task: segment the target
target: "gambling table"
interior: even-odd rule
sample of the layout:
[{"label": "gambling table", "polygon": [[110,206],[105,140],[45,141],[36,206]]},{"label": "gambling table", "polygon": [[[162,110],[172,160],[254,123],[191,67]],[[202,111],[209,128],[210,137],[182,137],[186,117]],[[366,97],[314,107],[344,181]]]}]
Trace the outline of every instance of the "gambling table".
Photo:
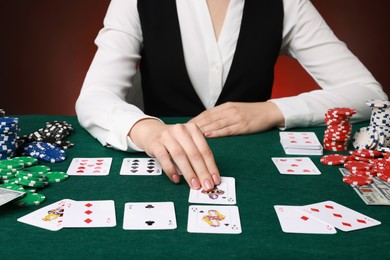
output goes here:
[{"label": "gambling table", "polygon": [[[64,120],[72,124],[75,132],[66,139],[76,143],[73,148],[66,150],[67,158],[64,162],[52,164],[46,163],[54,171],[66,171],[73,157],[112,157],[113,161],[109,176],[71,176],[65,181],[53,184],[39,192],[46,196],[46,200],[40,206],[19,207],[11,203],[0,206],[0,259],[100,259],[110,257],[124,259],[144,258],[175,259],[182,257],[189,259],[210,258],[237,258],[298,259],[315,258],[388,259],[390,247],[390,209],[385,206],[367,206],[349,185],[343,183],[341,174],[336,166],[326,166],[319,162],[320,156],[309,156],[321,171],[322,175],[308,176],[280,175],[271,160],[272,157],[292,157],[285,154],[279,140],[279,130],[250,135],[209,139],[209,144],[214,153],[221,175],[234,177],[236,181],[237,204],[240,214],[242,229],[242,234],[199,234],[187,232],[188,203],[189,189],[184,180],[178,185],[172,184],[165,175],[155,176],[120,176],[119,172],[123,158],[134,157],[147,157],[145,153],[128,153],[104,147],[78,124],[77,117],[37,115],[17,115],[20,120],[21,134],[28,134],[44,126],[46,121]],[[331,200],[383,222],[379,226],[348,232],[337,230],[337,234],[329,235],[284,233],[281,229],[277,216],[274,210],[274,205],[305,205],[320,202]],[[76,200],[115,200],[117,226],[112,228],[64,228],[58,231],[50,231],[18,222],[18,218],[40,208],[65,198]],[[126,230],[122,228],[125,202],[165,202],[174,201],[178,229],[172,230],[140,231]],[[314,131],[321,140],[325,127],[295,129],[291,131]],[[161,118],[168,123],[185,122],[188,118]],[[354,124],[354,131],[368,123]]]}]

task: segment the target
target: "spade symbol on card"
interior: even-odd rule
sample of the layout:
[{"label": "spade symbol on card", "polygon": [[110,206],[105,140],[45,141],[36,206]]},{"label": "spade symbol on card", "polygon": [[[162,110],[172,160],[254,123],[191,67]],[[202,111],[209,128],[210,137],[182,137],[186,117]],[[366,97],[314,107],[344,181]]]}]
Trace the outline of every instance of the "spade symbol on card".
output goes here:
[{"label": "spade symbol on card", "polygon": [[223,225],[228,226],[229,226],[229,223],[226,223]]},{"label": "spade symbol on card", "polygon": [[134,173],[138,172],[138,170],[131,170],[132,173]]},{"label": "spade symbol on card", "polygon": [[202,211],[201,209],[200,213],[204,213],[203,209]]},{"label": "spade symbol on card", "polygon": [[136,162],[134,163],[132,163],[132,165],[137,166],[140,164]]},{"label": "spade symbol on card", "polygon": [[145,208],[150,209],[154,208],[154,206],[150,204],[149,203],[146,207],[145,205]]},{"label": "spade symbol on card", "polygon": [[149,221],[145,221],[145,222],[148,226],[152,226],[155,222],[150,220]]}]

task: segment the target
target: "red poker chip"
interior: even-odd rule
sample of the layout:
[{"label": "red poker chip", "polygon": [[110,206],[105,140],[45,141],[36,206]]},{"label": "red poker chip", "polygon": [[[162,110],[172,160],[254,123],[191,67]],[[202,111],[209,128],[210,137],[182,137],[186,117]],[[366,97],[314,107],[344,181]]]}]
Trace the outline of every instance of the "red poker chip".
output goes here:
[{"label": "red poker chip", "polygon": [[331,155],[326,155],[321,157],[320,160],[321,163],[327,165],[340,165],[344,164],[347,160],[348,158],[349,157],[344,155],[338,154],[329,154]]},{"label": "red poker chip", "polygon": [[360,161],[347,161],[344,165],[344,167],[350,170],[350,171],[355,170],[353,171],[362,170],[370,170],[372,167],[372,165],[366,162]]},{"label": "red poker chip", "polygon": [[365,162],[372,163],[372,159],[371,158],[367,158],[358,156],[352,154],[350,157],[351,160],[357,161],[361,161]]},{"label": "red poker chip", "polygon": [[348,184],[353,185],[360,186],[367,185],[373,182],[373,180],[371,177],[367,176],[351,174],[343,177],[343,181]]},{"label": "red poker chip", "polygon": [[357,113],[356,109],[352,108],[342,107],[337,107],[335,108],[329,109],[328,112],[339,115],[351,116]]},{"label": "red poker chip", "polygon": [[357,149],[353,151],[352,154],[355,155],[360,156],[358,157],[374,158],[382,156],[382,152],[381,151],[366,149]]},{"label": "red poker chip", "polygon": [[356,170],[354,171],[355,170],[351,171],[351,174],[357,175],[366,176],[372,177],[377,175],[377,173],[375,171],[371,170]]}]

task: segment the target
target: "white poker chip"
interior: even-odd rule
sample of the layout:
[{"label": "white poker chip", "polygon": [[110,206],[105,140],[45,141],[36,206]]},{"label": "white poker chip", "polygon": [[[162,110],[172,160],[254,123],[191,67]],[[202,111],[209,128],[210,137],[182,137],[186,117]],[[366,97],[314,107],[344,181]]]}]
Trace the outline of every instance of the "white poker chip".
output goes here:
[{"label": "white poker chip", "polygon": [[370,99],[372,100],[367,100],[366,103],[368,106],[375,108],[386,108],[390,107],[390,101],[382,100],[376,100]]},{"label": "white poker chip", "polygon": [[363,127],[358,130],[355,134],[352,141],[353,141],[353,145],[355,149],[375,149],[378,143],[379,139],[378,132],[375,128],[374,126],[370,126],[366,127]]}]

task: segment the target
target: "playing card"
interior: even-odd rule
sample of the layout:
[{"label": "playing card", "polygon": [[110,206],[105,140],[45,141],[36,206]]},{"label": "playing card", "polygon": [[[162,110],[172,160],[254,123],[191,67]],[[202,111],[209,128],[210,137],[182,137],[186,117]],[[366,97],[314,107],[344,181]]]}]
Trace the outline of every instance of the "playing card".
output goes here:
[{"label": "playing card", "polygon": [[317,218],[306,212],[302,211],[300,206],[291,206],[275,205],[274,208],[277,214],[282,230],[287,233],[295,233],[318,234],[334,234],[338,231],[331,225]]},{"label": "playing card", "polygon": [[0,206],[5,204],[15,199],[24,195],[25,193],[25,192],[13,190],[5,188],[0,188]]},{"label": "playing card", "polygon": [[176,229],[177,227],[175,211],[173,202],[129,202],[125,204],[123,225],[123,229],[128,230],[153,230],[172,229]]},{"label": "playing card", "polygon": [[120,172],[120,175],[160,175],[162,174],[162,170],[161,166],[158,161],[154,158],[124,158],[122,164]]},{"label": "playing card", "polygon": [[272,160],[280,173],[283,174],[304,175],[317,175],[321,174],[321,173],[309,157],[286,157],[279,158],[273,157]]},{"label": "playing card", "polygon": [[108,175],[109,173],[112,161],[112,158],[74,158],[68,168],[67,173],[68,175],[85,176],[101,176]]},{"label": "playing card", "polygon": [[63,227],[112,227],[116,226],[115,206],[114,201],[110,200],[103,200],[101,201],[75,201],[66,209],[66,213],[63,219]]},{"label": "playing card", "polygon": [[284,150],[286,154],[299,155],[323,155],[323,148],[316,135],[314,132],[280,132],[280,141]]},{"label": "playing card", "polygon": [[236,204],[235,178],[231,177],[221,177],[221,183],[217,186],[215,186],[213,190],[207,192],[201,189],[198,190],[190,189],[189,202],[194,203],[217,204]]},{"label": "playing card", "polygon": [[238,234],[242,232],[238,208],[237,206],[211,206],[193,205],[189,207],[187,231],[191,233],[205,233],[228,234]]},{"label": "playing card", "polygon": [[71,205],[75,201],[68,199],[64,199],[34,211],[16,220],[20,222],[53,231],[57,231],[63,228],[63,219],[65,212]]},{"label": "playing card", "polygon": [[326,201],[324,202],[308,205],[302,207],[302,211],[303,210],[321,220],[328,223],[337,228],[343,231],[351,231],[364,228],[370,227],[381,224],[381,222],[348,208],[335,202],[331,201]]}]

